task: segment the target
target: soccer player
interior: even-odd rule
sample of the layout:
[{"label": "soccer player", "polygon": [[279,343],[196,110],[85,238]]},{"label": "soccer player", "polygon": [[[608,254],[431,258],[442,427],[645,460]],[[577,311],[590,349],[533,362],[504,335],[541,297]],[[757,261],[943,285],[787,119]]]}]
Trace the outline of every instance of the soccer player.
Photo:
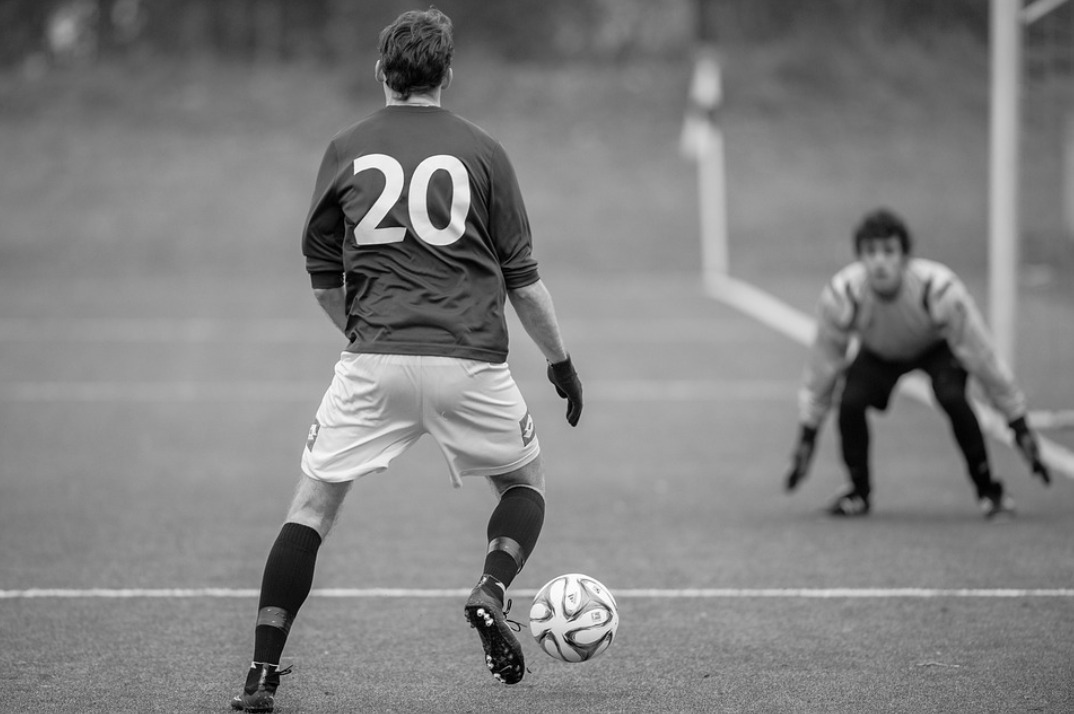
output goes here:
[{"label": "soccer player", "polygon": [[1010,369],[996,355],[978,308],[958,277],[945,265],[911,256],[912,240],[906,224],[893,213],[882,208],[866,215],[853,235],[857,261],[839,271],[824,288],[819,299],[816,336],[803,375],[799,398],[800,433],[785,485],[790,492],[807,476],[818,432],[840,385],[838,424],[842,454],[851,485],[830,507],[828,513],[838,516],[864,516],[871,508],[868,408],[885,411],[896,382],[906,373],[920,369],[929,376],[936,400],[948,418],[985,517],[1013,513],[1013,503],[991,471],[984,436],[965,392],[969,373],[978,379],[995,408],[1005,416],[1019,449],[1035,474],[1047,485],[1051,475],[1041,460],[1038,443],[1026,420],[1026,400]]},{"label": "soccer player", "polygon": [[243,691],[231,701],[233,708],[253,712],[272,711],[281,672],[280,660],[291,626],[311,589],[316,556],[355,478],[383,471],[424,434],[430,434],[444,454],[452,484],[459,487],[463,477],[484,477],[499,497],[487,525],[487,544],[481,574],[464,607],[465,618],[480,637],[486,665],[498,681],[514,685],[524,676],[523,651],[504,617],[505,591],[532,553],[543,524],[545,476],[533,420],[506,363],[508,340],[504,309],[508,299],[526,330],[548,361],[547,376],[566,403],[566,420],[575,427],[583,407],[582,387],[561,335],[550,294],[539,276],[526,212],[514,170],[502,146],[477,126],[440,107],[441,92],[452,82],[453,30],[449,17],[432,8],[404,13],[380,33],[375,77],[383,86],[387,106],[337,134],[328,145],[319,170],[301,244],[316,299],[348,341],[312,424],[301,460],[302,474],[287,516],[265,564],[254,634],[253,658]]}]

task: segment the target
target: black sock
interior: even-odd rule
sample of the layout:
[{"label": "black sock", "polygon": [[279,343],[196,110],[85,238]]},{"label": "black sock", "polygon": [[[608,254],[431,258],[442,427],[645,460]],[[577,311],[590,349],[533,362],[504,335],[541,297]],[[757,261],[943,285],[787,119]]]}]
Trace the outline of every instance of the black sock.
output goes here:
[{"label": "black sock", "polygon": [[543,525],[545,510],[545,502],[541,493],[529,487],[514,487],[503,493],[489,520],[487,534],[489,545],[484,565],[484,573],[495,578],[508,587],[521,569],[534,548]]},{"label": "black sock", "polygon": [[988,459],[984,459],[977,462],[968,468],[969,475],[973,483],[977,493],[978,498],[994,495],[996,490],[995,482],[993,479]]},{"label": "black sock", "polygon": [[255,628],[254,662],[278,664],[293,620],[311,590],[317,554],[321,541],[319,534],[313,529],[300,524],[286,523],[282,528],[269,554],[264,571],[260,595],[258,619]]}]

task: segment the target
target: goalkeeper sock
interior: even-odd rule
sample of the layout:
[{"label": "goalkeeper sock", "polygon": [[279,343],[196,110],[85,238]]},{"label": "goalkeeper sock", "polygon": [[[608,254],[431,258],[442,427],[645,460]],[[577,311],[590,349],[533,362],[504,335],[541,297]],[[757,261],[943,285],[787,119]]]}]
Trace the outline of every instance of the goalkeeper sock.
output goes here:
[{"label": "goalkeeper sock", "polygon": [[516,486],[504,492],[490,518],[487,531],[488,546],[483,573],[497,579],[507,588],[522,568],[534,548],[543,525],[545,510],[544,496],[535,489],[523,486]]},{"label": "goalkeeper sock", "polygon": [[976,490],[979,499],[993,494],[995,490],[995,483],[991,471],[989,461],[983,460],[972,466],[967,470]]},{"label": "goalkeeper sock", "polygon": [[264,571],[261,589],[258,615],[255,629],[254,662],[278,664],[293,620],[311,590],[317,553],[321,542],[320,536],[314,529],[295,523],[285,523],[280,532],[269,554]]}]

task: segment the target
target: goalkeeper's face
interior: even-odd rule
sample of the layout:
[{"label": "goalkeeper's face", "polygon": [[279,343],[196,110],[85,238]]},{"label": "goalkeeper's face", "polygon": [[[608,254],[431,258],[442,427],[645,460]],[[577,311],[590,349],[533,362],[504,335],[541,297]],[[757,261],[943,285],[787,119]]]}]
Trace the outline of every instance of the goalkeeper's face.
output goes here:
[{"label": "goalkeeper's face", "polygon": [[882,299],[892,299],[896,297],[901,287],[908,256],[903,252],[902,245],[897,237],[867,238],[861,242],[859,257],[866,269],[868,282],[872,290]]}]

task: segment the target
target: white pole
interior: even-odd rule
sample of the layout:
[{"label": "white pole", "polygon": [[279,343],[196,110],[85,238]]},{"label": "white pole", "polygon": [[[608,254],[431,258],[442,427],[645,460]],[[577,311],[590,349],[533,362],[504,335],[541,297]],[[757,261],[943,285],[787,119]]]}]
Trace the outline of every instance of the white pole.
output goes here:
[{"label": "white pole", "polygon": [[1074,112],[1068,110],[1064,120],[1063,143],[1063,175],[1061,183],[1064,226],[1068,239],[1074,242]]},{"label": "white pole", "polygon": [[991,326],[999,356],[1013,367],[1015,354],[1015,320],[1017,312],[1017,279],[1019,268],[1019,213],[1018,208],[1020,165],[1019,157],[1021,44],[1022,35],[1021,0],[991,0],[991,126],[989,228],[989,306]]},{"label": "white pole", "polygon": [[728,274],[729,259],[727,227],[726,187],[722,131],[712,123],[707,129],[709,133],[704,143],[698,163],[701,232],[702,236],[702,256],[705,281],[708,286]]},{"label": "white pole", "polygon": [[711,286],[727,275],[729,267],[725,163],[722,131],[716,121],[715,115],[722,98],[722,84],[717,53],[713,46],[705,45],[698,51],[690,93],[690,104],[687,120],[698,167],[699,212],[703,277],[706,285]]}]

